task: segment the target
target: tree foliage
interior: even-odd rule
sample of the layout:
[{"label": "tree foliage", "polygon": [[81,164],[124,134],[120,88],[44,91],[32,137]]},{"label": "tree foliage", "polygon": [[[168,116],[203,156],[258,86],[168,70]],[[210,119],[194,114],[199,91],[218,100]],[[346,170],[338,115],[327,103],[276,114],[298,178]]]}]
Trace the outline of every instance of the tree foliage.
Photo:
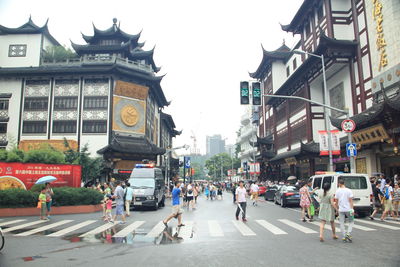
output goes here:
[{"label": "tree foliage", "polygon": [[63,60],[78,58],[78,55],[69,48],[67,48],[63,46],[48,46],[44,52],[43,55],[43,59],[46,61],[65,61]]},{"label": "tree foliage", "polygon": [[[206,161],[205,167],[209,170],[208,174],[215,179],[220,180],[225,179],[223,178],[227,176],[227,171],[232,168],[232,162],[233,164],[233,168],[236,169],[240,167],[240,161],[239,159],[235,157],[231,157],[226,153],[221,153],[216,155],[215,155]],[[221,174],[221,165],[222,167],[222,177]]]}]

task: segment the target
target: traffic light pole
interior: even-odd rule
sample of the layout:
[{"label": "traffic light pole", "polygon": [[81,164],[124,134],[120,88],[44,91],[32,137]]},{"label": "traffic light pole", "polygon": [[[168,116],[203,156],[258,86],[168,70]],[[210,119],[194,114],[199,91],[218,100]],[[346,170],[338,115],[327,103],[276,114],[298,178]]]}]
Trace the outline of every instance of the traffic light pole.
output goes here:
[{"label": "traffic light pole", "polygon": [[[265,94],[261,95],[264,97],[279,98],[290,99],[294,99],[303,101],[307,102],[320,106],[324,107],[328,109],[336,111],[341,113],[346,114],[346,118],[349,119],[350,115],[349,114],[349,110],[342,110],[325,104],[315,101],[305,98],[297,96],[276,95]],[[350,167],[351,173],[355,173],[355,160],[353,155],[351,155],[350,158]],[[352,141],[352,137],[350,131],[347,135],[348,137],[348,142],[351,143]],[[329,119],[330,118],[325,118],[325,120]],[[330,141],[331,143],[331,140],[327,140]]]}]

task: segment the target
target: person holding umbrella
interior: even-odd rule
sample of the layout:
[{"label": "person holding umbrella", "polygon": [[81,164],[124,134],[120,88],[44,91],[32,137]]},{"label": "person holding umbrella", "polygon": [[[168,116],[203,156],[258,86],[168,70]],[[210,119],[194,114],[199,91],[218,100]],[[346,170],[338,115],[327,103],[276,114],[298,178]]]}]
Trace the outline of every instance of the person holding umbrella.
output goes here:
[{"label": "person holding umbrella", "polygon": [[47,182],[46,184],[45,182],[45,186],[46,204],[47,209],[46,216],[49,220],[50,219],[50,215],[52,203],[52,197],[54,194],[54,193],[51,187],[49,182]]}]

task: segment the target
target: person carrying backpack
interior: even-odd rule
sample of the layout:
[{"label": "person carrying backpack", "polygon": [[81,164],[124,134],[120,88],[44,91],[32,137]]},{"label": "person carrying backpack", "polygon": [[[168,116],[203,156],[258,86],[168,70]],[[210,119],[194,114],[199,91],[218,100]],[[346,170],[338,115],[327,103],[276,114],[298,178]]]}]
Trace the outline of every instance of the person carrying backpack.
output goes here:
[{"label": "person carrying backpack", "polygon": [[391,181],[390,179],[386,179],[386,184],[383,190],[384,197],[384,211],[381,217],[382,222],[386,217],[389,212],[390,212],[392,217],[394,216],[393,211],[392,203],[393,195],[393,189],[391,185]]}]

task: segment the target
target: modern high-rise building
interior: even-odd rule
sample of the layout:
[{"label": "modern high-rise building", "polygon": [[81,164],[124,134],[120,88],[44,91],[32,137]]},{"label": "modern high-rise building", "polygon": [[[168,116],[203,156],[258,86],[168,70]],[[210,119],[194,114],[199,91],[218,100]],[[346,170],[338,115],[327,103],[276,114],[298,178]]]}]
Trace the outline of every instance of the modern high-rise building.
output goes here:
[{"label": "modern high-rise building", "polygon": [[212,156],[225,152],[225,141],[226,140],[222,139],[221,135],[214,135],[212,136],[207,136],[206,139],[206,152],[208,156]]}]

